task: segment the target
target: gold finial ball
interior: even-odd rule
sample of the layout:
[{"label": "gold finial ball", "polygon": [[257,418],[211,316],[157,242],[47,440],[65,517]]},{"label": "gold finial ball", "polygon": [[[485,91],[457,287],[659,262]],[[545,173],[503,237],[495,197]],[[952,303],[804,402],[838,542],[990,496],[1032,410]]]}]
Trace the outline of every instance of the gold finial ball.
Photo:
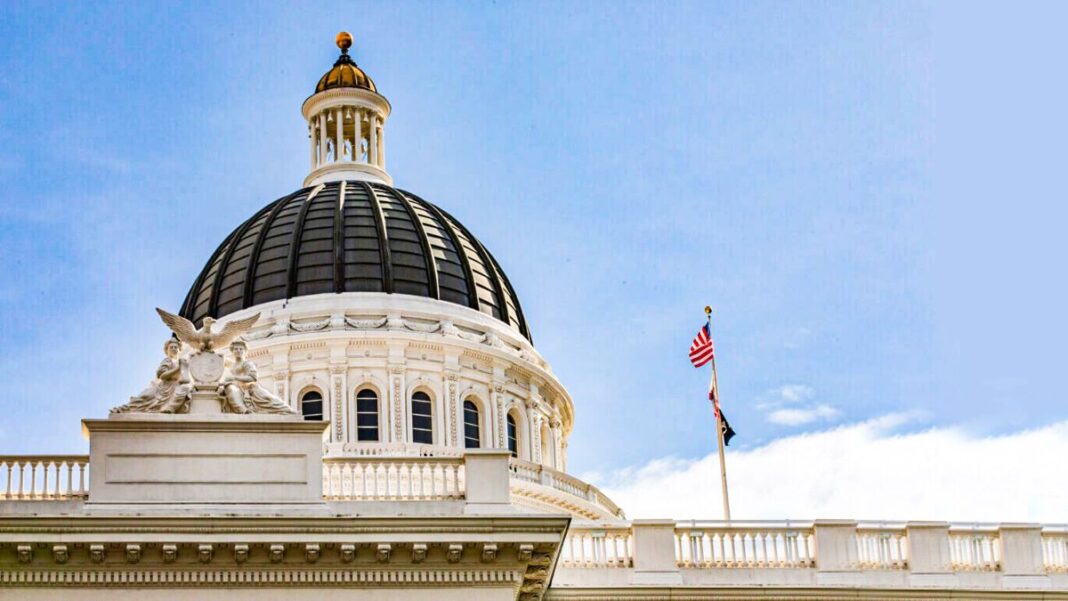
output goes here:
[{"label": "gold finial ball", "polygon": [[704,313],[705,311],[706,315],[710,315],[712,311],[712,309],[709,305],[704,308]]},{"label": "gold finial ball", "polygon": [[337,34],[336,39],[336,43],[338,47],[344,51],[348,50],[352,46],[353,40],[352,36],[350,33],[342,31]]}]

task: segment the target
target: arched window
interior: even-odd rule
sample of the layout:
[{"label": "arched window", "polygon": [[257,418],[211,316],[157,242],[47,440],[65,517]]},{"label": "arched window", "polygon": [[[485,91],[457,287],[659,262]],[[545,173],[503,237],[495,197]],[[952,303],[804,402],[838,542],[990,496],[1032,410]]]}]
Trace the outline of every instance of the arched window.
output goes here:
[{"label": "arched window", "polygon": [[302,395],[300,402],[301,412],[305,420],[312,421],[321,421],[323,418],[323,398],[320,392],[313,390],[309,390]]},{"label": "arched window", "polygon": [[481,448],[480,423],[479,408],[472,400],[465,400],[463,405],[464,409],[464,444],[465,448]]},{"label": "arched window", "polygon": [[430,397],[422,391],[418,391],[413,394],[411,400],[412,432],[412,439],[414,443],[433,444],[432,409],[432,403]]},{"label": "arched window", "polygon": [[509,413],[507,416],[507,439],[508,449],[513,457],[518,458],[518,430],[515,418],[513,414]]},{"label": "arched window", "polygon": [[379,430],[378,399],[376,393],[370,389],[363,389],[358,392],[356,396],[357,441],[379,441]]}]

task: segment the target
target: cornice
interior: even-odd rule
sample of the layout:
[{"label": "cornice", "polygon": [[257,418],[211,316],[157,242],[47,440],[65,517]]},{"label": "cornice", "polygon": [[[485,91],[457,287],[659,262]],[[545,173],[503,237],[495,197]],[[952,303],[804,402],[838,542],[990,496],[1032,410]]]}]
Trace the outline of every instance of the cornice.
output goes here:
[{"label": "cornice", "polygon": [[565,516],[441,516],[419,517],[356,517],[346,516],[324,517],[246,516],[209,515],[201,516],[148,516],[138,515],[108,516],[76,515],[72,516],[0,516],[0,533],[146,533],[165,532],[169,534],[262,534],[282,533],[350,535],[355,534],[445,533],[547,533],[564,532],[571,518]]}]

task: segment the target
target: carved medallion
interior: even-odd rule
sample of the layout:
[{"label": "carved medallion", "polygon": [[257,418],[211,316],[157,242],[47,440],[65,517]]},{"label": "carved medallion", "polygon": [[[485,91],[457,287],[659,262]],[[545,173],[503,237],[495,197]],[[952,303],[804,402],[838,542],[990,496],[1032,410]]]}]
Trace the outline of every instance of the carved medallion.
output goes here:
[{"label": "carved medallion", "polygon": [[189,362],[190,374],[196,383],[214,383],[219,381],[223,375],[224,367],[224,360],[221,355],[213,352],[198,352],[190,357]]}]

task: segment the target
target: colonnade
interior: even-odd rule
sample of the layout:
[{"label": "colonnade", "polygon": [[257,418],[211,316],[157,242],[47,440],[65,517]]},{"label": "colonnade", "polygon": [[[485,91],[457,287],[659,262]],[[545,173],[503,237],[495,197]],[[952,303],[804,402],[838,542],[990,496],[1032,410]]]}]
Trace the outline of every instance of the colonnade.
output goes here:
[{"label": "colonnade", "polygon": [[385,165],[383,117],[375,111],[355,106],[333,106],[320,111],[309,117],[310,161],[312,171],[327,164],[344,161],[370,164],[384,169]]}]

